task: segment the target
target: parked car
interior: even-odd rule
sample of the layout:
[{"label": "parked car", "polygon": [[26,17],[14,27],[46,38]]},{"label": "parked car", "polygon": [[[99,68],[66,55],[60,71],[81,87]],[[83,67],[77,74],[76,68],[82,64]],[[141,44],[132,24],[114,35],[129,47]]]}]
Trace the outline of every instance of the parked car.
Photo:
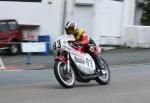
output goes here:
[{"label": "parked car", "polygon": [[9,19],[5,20],[0,20],[0,50],[7,50],[7,52],[11,53],[13,55],[17,54],[20,50],[20,43],[22,40],[22,31],[16,20],[12,19]]}]

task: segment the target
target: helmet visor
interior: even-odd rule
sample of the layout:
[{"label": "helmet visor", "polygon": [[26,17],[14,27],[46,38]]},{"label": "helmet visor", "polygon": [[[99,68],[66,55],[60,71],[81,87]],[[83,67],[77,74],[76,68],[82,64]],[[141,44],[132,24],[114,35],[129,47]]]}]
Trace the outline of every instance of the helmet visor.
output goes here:
[{"label": "helmet visor", "polygon": [[67,34],[72,34],[74,32],[74,28],[70,27],[71,28],[65,28]]}]

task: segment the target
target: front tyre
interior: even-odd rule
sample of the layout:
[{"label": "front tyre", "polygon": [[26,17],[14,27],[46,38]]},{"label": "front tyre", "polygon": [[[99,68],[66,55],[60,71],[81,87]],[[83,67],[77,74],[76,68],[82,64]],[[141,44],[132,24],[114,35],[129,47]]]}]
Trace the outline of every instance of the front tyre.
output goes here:
[{"label": "front tyre", "polygon": [[70,65],[70,70],[71,71],[67,72],[67,67],[65,63],[61,61],[56,61],[54,65],[54,73],[57,80],[60,84],[61,85],[66,88],[70,88],[74,87],[76,78],[75,75],[75,73],[71,66]]},{"label": "front tyre", "polygon": [[20,49],[19,51],[19,44],[11,44],[8,51],[11,55],[15,55],[19,53]]},{"label": "front tyre", "polygon": [[96,80],[99,84],[104,85],[108,84],[110,81],[111,73],[108,65],[106,61],[101,57],[100,58],[100,59],[102,63],[102,70],[101,70],[103,74],[99,74],[99,75],[96,79]]}]

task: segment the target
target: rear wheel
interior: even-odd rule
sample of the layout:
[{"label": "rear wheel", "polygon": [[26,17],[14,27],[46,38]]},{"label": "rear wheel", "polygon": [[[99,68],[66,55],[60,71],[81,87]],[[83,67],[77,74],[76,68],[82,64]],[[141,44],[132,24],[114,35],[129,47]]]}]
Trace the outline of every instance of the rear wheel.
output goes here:
[{"label": "rear wheel", "polygon": [[108,65],[105,60],[101,57],[100,57],[102,64],[102,71],[101,69],[102,73],[103,74],[99,73],[99,75],[96,80],[99,84],[104,85],[108,84],[110,81],[111,73]]},{"label": "rear wheel", "polygon": [[74,87],[76,78],[75,75],[75,73],[71,66],[70,65],[70,70],[68,73],[67,68],[67,67],[65,63],[61,61],[56,61],[54,67],[54,73],[56,78],[60,84],[61,85],[66,88],[70,88]]}]

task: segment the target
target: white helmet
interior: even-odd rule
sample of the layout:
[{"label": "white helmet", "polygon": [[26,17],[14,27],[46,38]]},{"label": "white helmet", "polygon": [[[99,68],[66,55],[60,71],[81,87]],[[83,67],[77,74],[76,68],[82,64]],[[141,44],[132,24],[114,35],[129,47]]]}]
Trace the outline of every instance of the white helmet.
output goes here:
[{"label": "white helmet", "polygon": [[66,33],[69,35],[75,32],[77,28],[77,23],[76,23],[72,21],[68,21],[65,26]]}]

